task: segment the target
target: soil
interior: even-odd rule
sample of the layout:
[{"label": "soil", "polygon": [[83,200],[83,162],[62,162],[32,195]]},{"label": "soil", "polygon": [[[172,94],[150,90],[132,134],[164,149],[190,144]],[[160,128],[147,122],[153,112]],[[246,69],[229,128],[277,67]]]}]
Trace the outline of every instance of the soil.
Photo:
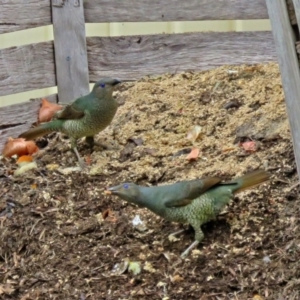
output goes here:
[{"label": "soil", "polygon": [[[97,136],[97,141],[108,144],[111,148],[104,150],[96,146],[93,151],[81,140],[78,149],[89,166],[83,171],[78,171],[76,157],[70,149],[69,140],[60,134],[51,134],[37,142],[41,149],[34,158],[38,167],[19,176],[12,176],[17,166],[14,158],[0,160],[0,299],[171,299],[277,299],[300,299],[300,282],[299,185],[281,81],[277,64],[249,66],[227,66],[199,73],[168,74],[157,77],[148,77],[136,82],[122,84],[116,92],[120,107],[112,124]],[[238,194],[216,220],[203,226],[205,238],[186,260],[181,259],[180,255],[193,241],[194,235],[187,225],[168,222],[150,212],[103,193],[106,187],[130,181],[143,185],[160,185],[182,180],[212,176],[219,176],[227,180],[260,168],[268,170],[272,175],[270,182]],[[202,128],[197,140],[193,142],[187,138],[188,131],[196,125]],[[187,160],[187,155],[193,147],[201,150],[197,160]],[[168,235],[182,228],[186,229],[175,242],[168,239]],[[244,150],[245,142],[254,142],[255,149],[251,151]],[[133,219],[138,216],[143,225],[134,226]]]}]

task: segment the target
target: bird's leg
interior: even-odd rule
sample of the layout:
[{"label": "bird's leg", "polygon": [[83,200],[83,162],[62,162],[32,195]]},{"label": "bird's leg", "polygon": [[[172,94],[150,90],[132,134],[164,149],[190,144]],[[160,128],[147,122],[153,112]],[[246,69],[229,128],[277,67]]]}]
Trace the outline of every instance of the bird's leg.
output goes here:
[{"label": "bird's leg", "polygon": [[185,229],[181,229],[181,230],[175,232],[168,235],[169,242],[170,240],[172,242],[177,240],[175,236],[185,231]]},{"label": "bird's leg", "polygon": [[204,234],[200,226],[200,224],[195,225],[195,226],[191,224],[195,231],[195,241],[181,254],[181,258],[185,258],[189,255],[190,251],[194,249],[201,241],[204,237]]},{"label": "bird's leg", "polygon": [[84,169],[86,165],[85,164],[79,153],[77,148],[77,144],[75,139],[72,139],[71,142],[71,146],[78,160],[79,166],[83,169]]},{"label": "bird's leg", "polygon": [[85,139],[86,143],[89,145],[91,152],[92,152],[94,144],[95,144],[94,137],[95,136],[87,136]]},{"label": "bird's leg", "polygon": [[194,249],[199,243],[200,242],[196,240],[181,254],[181,258],[183,258],[183,259],[187,257],[192,249]]},{"label": "bird's leg", "polygon": [[84,169],[86,166],[78,151],[76,145],[73,149],[77,157],[78,161],[79,164],[82,169]]}]

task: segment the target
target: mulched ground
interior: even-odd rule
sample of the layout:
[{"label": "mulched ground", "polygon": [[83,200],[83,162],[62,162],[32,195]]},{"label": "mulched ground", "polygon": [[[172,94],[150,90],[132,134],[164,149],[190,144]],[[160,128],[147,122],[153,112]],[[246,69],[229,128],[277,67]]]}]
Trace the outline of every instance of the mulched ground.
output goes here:
[{"label": "mulched ground", "polygon": [[[72,169],[76,164],[75,156],[69,149],[69,141],[60,135],[53,134],[37,142],[43,147],[34,158],[39,167],[16,178],[12,174],[16,168],[15,159],[0,159],[0,299],[212,299],[300,299],[300,275],[299,192],[298,179],[279,72],[276,64],[251,66],[226,66],[202,73],[169,74],[122,85],[116,94],[121,106],[111,126],[99,134],[97,139],[117,149],[105,150],[95,147],[93,154],[83,142],[79,144],[79,150],[90,166],[83,172]],[[220,176],[229,179],[259,168],[267,169],[272,175],[271,181],[257,188],[238,194],[218,219],[203,226],[205,238],[198,248],[185,260],[180,259],[180,254],[193,240],[193,231],[186,226],[165,221],[148,211],[126,203],[116,198],[103,195],[104,188],[125,181],[133,181],[139,184],[154,185],[207,176]],[[188,130],[197,124],[203,130],[198,140],[193,144],[186,138]],[[187,161],[186,156],[193,146],[201,150],[197,161]],[[167,235],[181,228],[188,229],[174,242],[169,241]],[[245,151],[241,144],[246,141],[254,141],[258,149],[253,152]],[[141,272],[134,276],[126,266],[133,266],[136,261],[141,268]],[[145,226],[135,227],[132,221],[137,215]]]}]

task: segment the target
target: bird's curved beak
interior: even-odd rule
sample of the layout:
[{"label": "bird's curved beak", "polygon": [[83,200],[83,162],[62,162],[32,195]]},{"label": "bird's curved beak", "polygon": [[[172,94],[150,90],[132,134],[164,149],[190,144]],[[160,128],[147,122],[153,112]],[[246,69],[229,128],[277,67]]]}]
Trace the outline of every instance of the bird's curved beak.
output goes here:
[{"label": "bird's curved beak", "polygon": [[110,84],[113,86],[114,86],[121,83],[122,82],[118,79],[114,79],[112,83]]},{"label": "bird's curved beak", "polygon": [[117,187],[108,187],[110,188],[106,188],[108,189],[104,191],[104,194],[109,195],[111,195],[116,194],[117,190]]}]

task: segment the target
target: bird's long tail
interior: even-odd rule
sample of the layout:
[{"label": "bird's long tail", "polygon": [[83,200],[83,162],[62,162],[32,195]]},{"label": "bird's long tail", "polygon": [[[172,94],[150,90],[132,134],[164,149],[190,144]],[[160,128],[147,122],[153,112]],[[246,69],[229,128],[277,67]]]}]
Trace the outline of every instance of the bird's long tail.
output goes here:
[{"label": "bird's long tail", "polygon": [[63,120],[56,120],[45,123],[43,123],[36,127],[32,128],[25,132],[19,135],[20,138],[23,138],[27,140],[33,140],[39,137],[41,137],[51,132],[56,131],[60,131],[60,130],[62,127]]},{"label": "bird's long tail", "polygon": [[236,183],[236,187],[233,189],[233,193],[235,194],[247,189],[248,189],[263,183],[269,180],[270,176],[271,175],[267,172],[263,170],[257,170],[252,172],[251,172],[230,182],[225,183],[225,184],[229,184]]}]

